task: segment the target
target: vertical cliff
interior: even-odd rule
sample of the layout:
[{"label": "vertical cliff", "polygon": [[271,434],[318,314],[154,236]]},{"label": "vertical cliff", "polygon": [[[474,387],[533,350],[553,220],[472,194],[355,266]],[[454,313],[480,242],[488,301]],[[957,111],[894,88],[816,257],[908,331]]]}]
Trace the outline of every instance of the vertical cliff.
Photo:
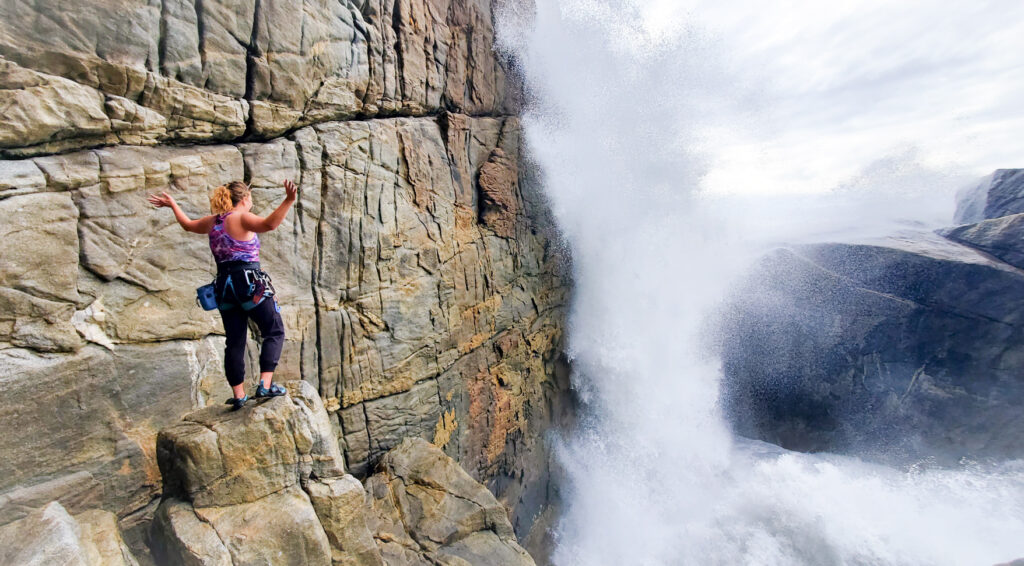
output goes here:
[{"label": "vertical cliff", "polygon": [[299,201],[283,225],[264,239],[263,263],[279,292],[288,338],[278,375],[311,382],[323,398],[350,472],[365,475],[371,462],[409,435],[431,440],[498,495],[522,536],[548,499],[548,457],[541,435],[565,413],[567,380],[561,359],[562,321],[570,281],[547,212],[524,159],[517,117],[517,90],[493,50],[492,8],[487,0],[81,0],[14,1],[0,6],[0,267],[0,425],[14,433],[0,448],[0,524],[8,523],[56,498],[72,513],[98,506],[117,513],[129,536],[150,518],[162,485],[155,453],[155,433],[190,410],[221,402],[228,392],[222,376],[222,330],[218,316],[194,305],[194,288],[212,279],[213,267],[205,238],[183,233],[166,211],[154,211],[144,202],[147,193],[168,191],[192,217],[208,213],[208,189],[241,178],[253,186],[254,212],[269,212],[281,198],[284,178],[300,184]]}]

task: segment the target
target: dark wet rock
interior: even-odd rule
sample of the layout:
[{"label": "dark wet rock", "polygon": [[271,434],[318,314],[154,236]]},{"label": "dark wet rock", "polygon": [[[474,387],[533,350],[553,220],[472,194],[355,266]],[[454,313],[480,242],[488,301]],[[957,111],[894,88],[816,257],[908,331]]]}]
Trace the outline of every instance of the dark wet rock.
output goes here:
[{"label": "dark wet rock", "polygon": [[1024,214],[1015,214],[942,230],[941,234],[951,240],[979,250],[1015,267],[1024,269]]},{"label": "dark wet rock", "polygon": [[739,292],[728,313],[723,348],[726,406],[739,433],[799,450],[864,451],[897,458],[925,455],[1022,456],[1024,449],[1024,379],[1019,370],[1024,360],[1024,271],[933,235],[921,234],[879,242],[859,244],[826,244],[779,249],[765,259]]}]

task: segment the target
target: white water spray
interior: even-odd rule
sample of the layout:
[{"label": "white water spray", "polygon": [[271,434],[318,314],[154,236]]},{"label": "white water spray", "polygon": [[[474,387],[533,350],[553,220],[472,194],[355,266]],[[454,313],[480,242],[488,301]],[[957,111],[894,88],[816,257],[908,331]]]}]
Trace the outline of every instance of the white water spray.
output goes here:
[{"label": "white water spray", "polygon": [[[933,164],[935,157],[946,155],[932,137],[918,145],[879,143],[873,152],[848,152],[833,161],[812,159],[883,131],[869,128],[850,139],[803,127],[785,147],[759,151],[758,142],[772,139],[773,93],[756,80],[736,80],[743,59],[708,28],[695,25],[655,35],[637,4],[624,0],[538,1],[536,13],[525,18],[511,10],[499,15],[501,41],[521,63],[532,99],[524,124],[529,150],[543,170],[545,189],[573,255],[576,285],[570,319],[569,354],[574,364],[574,386],[585,403],[580,430],[557,448],[571,483],[553,559],[557,565],[782,564],[984,564],[1024,557],[1024,464],[1017,462],[955,470],[896,470],[847,458],[796,454],[731,437],[718,409],[720,366],[708,346],[709,321],[739,273],[771,243],[882,231],[909,219],[925,226],[950,220],[953,190],[963,178]],[[727,186],[710,195],[706,183],[759,178],[736,167],[767,151],[775,161],[763,173],[770,194],[756,194],[751,186]],[[779,197],[777,192],[803,183],[828,182],[841,188],[826,195]],[[803,151],[811,174],[799,179],[800,164],[788,163]],[[965,170],[969,174],[989,163],[974,159]],[[700,8],[693,8],[685,21],[699,22]]]}]

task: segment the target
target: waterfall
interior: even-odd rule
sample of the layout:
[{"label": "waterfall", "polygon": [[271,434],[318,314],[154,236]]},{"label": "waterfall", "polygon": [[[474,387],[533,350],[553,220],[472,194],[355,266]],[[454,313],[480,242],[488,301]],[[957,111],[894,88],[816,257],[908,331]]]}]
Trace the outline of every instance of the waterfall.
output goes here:
[{"label": "waterfall", "polygon": [[[1021,113],[999,117],[1024,91],[1024,84],[1009,75],[1021,56],[1004,54],[1004,41],[1018,36],[1021,9],[1006,1],[953,9],[928,1],[893,9],[875,1],[837,13],[814,3],[793,1],[778,5],[611,0],[538,0],[535,9],[508,7],[498,13],[499,44],[513,56],[526,82],[525,134],[529,152],[541,170],[546,194],[573,256],[576,286],[569,322],[568,354],[574,367],[573,385],[583,404],[579,427],[555,445],[568,479],[553,559],[557,565],[792,564],[991,564],[1024,556],[1024,462],[968,463],[957,469],[918,467],[896,469],[846,456],[799,454],[733,436],[719,409],[721,366],[713,347],[716,312],[745,268],[771,244],[880,233],[898,226],[933,227],[952,218],[953,191],[966,180],[1010,163],[1014,127],[1021,131]],[[1006,93],[972,82],[970,72],[990,73],[1011,84]],[[949,37],[959,22],[984,21],[988,27],[975,37]],[[1004,17],[985,18],[993,7],[1004,9]]]}]

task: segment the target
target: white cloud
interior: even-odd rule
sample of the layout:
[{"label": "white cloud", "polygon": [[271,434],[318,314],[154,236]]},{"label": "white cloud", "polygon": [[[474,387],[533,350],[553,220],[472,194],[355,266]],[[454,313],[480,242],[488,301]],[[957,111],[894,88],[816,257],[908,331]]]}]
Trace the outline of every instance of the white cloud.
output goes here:
[{"label": "white cloud", "polygon": [[793,0],[770,2],[649,0],[637,5],[652,45],[681,41],[682,30],[695,28],[711,39],[737,83],[750,94],[731,108],[720,109],[695,126],[707,135],[711,169],[703,185],[712,192],[800,192],[825,190],[853,176],[869,163],[912,147],[923,164],[954,168],[979,177],[998,167],[1022,167],[1024,109],[1024,2],[1000,0],[956,3],[927,0],[836,2]]}]

